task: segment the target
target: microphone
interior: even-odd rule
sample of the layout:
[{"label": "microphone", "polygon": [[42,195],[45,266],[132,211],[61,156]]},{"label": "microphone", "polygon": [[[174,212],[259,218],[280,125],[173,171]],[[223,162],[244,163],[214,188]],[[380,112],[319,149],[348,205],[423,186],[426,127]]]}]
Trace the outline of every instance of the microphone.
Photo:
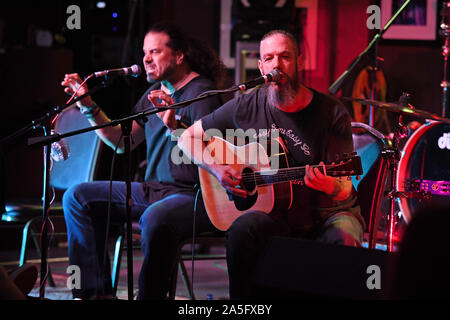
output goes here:
[{"label": "microphone", "polygon": [[132,66],[127,68],[122,68],[112,69],[101,71],[96,72],[92,75],[96,78],[106,76],[119,75],[117,76],[124,75],[130,75],[136,77],[138,77],[141,73],[141,68],[136,64]]},{"label": "microphone", "polygon": [[244,91],[259,85],[262,84],[269,82],[278,82],[282,77],[281,73],[274,69],[267,74],[252,80],[246,82],[237,86],[240,90]]},{"label": "microphone", "polygon": [[[60,141],[53,142],[51,145],[51,150],[50,155],[53,160],[58,162],[67,160],[70,157],[71,153],[70,148],[68,143],[65,139],[61,139]],[[54,130],[51,130],[51,135],[55,134]]]}]

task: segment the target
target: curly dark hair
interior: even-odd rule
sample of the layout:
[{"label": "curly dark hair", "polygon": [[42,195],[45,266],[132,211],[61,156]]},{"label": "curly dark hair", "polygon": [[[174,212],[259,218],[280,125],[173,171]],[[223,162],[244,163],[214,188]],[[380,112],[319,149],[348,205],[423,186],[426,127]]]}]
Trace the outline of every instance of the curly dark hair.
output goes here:
[{"label": "curly dark hair", "polygon": [[208,78],[215,83],[216,87],[221,87],[225,81],[226,71],[225,66],[215,51],[203,41],[190,37],[177,25],[170,22],[160,22],[151,26],[147,33],[154,32],[159,32],[167,34],[170,40],[166,45],[173,50],[183,52],[186,61],[192,70]]}]

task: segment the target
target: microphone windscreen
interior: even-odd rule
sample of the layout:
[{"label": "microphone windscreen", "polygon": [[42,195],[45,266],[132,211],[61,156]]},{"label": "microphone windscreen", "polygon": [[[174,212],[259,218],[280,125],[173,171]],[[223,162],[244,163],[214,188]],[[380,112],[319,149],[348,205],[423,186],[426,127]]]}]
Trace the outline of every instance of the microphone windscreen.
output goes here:
[{"label": "microphone windscreen", "polygon": [[282,76],[280,72],[278,70],[274,69],[269,72],[269,73],[271,76],[272,77],[270,81],[279,82],[277,81],[281,80]]},{"label": "microphone windscreen", "polygon": [[55,142],[51,144],[51,151],[50,155],[53,160],[56,161],[63,161],[68,159],[71,154],[69,145],[65,139],[61,139],[60,141]]},{"label": "microphone windscreen", "polygon": [[133,76],[138,77],[141,73],[142,71],[139,65],[135,64],[136,65],[131,66],[131,70],[133,74]]}]

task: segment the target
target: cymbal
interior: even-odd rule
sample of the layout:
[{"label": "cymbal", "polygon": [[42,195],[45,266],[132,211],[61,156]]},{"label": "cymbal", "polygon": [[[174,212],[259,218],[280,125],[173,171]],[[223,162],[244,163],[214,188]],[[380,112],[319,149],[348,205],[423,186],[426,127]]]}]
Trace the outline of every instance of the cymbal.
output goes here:
[{"label": "cymbal", "polygon": [[405,106],[394,103],[391,103],[374,100],[367,99],[363,99],[348,97],[344,97],[343,99],[352,101],[357,102],[364,105],[370,105],[383,110],[400,113],[404,115],[419,117],[425,119],[429,119],[446,122],[450,123],[450,119],[438,116],[432,113],[414,108],[412,105]]}]

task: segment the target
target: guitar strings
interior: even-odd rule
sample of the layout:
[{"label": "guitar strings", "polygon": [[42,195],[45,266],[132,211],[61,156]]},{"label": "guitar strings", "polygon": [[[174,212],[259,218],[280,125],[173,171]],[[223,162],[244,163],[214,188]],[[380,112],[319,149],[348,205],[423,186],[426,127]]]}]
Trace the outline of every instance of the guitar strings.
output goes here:
[{"label": "guitar strings", "polygon": [[[306,170],[305,168],[281,168],[277,170],[271,169],[261,171],[248,173],[244,173],[241,175],[242,179],[241,181],[246,182],[255,182],[256,185],[269,184],[276,182],[282,182],[285,180],[296,180],[295,178],[300,174],[305,174]],[[311,168],[323,168],[323,165],[314,165],[316,166],[311,166]],[[261,174],[262,171],[265,174]],[[273,174],[269,173],[273,171]]]},{"label": "guitar strings", "polygon": [[[298,177],[299,173],[304,176],[306,171],[305,166],[300,168],[281,168],[277,170],[273,169],[269,169],[267,170],[248,173],[243,173],[241,181],[245,183],[246,182],[253,182],[257,185],[263,185],[292,180],[298,180],[303,177]],[[314,165],[310,168],[323,168],[323,165]],[[261,174],[262,171],[265,174]],[[269,173],[273,171],[273,174]]]}]

